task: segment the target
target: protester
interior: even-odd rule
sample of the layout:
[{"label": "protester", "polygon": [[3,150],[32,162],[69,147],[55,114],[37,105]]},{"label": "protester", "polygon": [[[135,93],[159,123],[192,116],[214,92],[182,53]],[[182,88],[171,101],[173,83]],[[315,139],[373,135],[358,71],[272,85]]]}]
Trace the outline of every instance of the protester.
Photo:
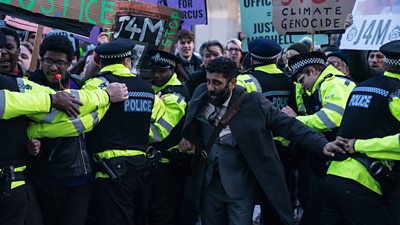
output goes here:
[{"label": "protester", "polygon": [[242,63],[243,58],[242,45],[241,41],[240,41],[237,39],[230,39],[227,43],[225,48],[226,50],[226,56],[236,62],[238,68],[241,72],[243,70]]},{"label": "protester", "polygon": [[196,71],[201,70],[201,59],[197,57],[194,53],[194,46],[195,34],[188,30],[179,30],[176,36],[176,48],[178,52],[177,55],[184,69],[188,75]]},{"label": "protester", "polygon": [[191,74],[188,81],[186,81],[185,86],[187,87],[189,94],[189,98],[191,97],[196,87],[200,85],[201,83],[205,83],[206,81],[206,73],[205,68],[211,60],[217,57],[223,56],[224,52],[224,49],[222,45],[219,41],[215,40],[211,40],[203,43],[200,47],[200,53],[202,57],[202,61],[203,63],[200,71],[197,71]]},{"label": "protester", "polygon": [[[277,213],[283,224],[293,224],[293,218],[282,167],[272,139],[271,131],[277,134],[300,142],[320,155],[323,148],[341,149],[326,140],[322,135],[313,131],[294,119],[287,116],[274,107],[263,95],[257,92],[253,92],[247,95],[244,89],[236,86],[237,67],[235,62],[226,58],[220,57],[210,61],[206,68],[207,72],[207,84],[200,85],[196,90],[190,103],[183,132],[184,137],[188,142],[183,146],[188,147],[195,146],[194,167],[196,183],[196,194],[203,224],[251,224],[255,197],[257,187],[261,187],[262,193]],[[222,129],[215,131],[217,125],[227,117],[223,116],[233,112],[229,107],[235,107],[237,113],[228,124],[218,125]],[[243,104],[235,102],[242,98]],[[214,129],[214,139],[211,135]]]},{"label": "protester", "polygon": [[3,47],[2,56],[0,59],[0,69],[4,72],[10,73],[14,75],[14,76],[23,77],[25,72],[23,68],[18,64],[18,59],[20,51],[20,40],[18,35],[16,31],[10,28],[4,27],[5,28],[0,28],[0,31],[2,31],[6,38],[6,45]]},{"label": "protester", "polygon": [[[84,225],[90,198],[91,186],[93,179],[93,170],[90,155],[87,150],[84,135],[83,133],[75,137],[55,138],[40,138],[41,146],[40,152],[31,163],[28,164],[28,171],[40,205],[43,215],[44,225],[59,224],[69,225],[68,224]],[[30,80],[42,85],[47,86],[57,91],[61,91],[67,89],[80,89],[78,84],[66,70],[71,63],[73,52],[73,47],[69,40],[65,36],[59,35],[53,35],[45,38],[40,46],[40,51],[41,63],[40,68],[30,74]]]},{"label": "protester", "polygon": [[29,70],[32,58],[33,46],[28,42],[21,42],[19,58],[18,57],[18,62],[24,70]]}]

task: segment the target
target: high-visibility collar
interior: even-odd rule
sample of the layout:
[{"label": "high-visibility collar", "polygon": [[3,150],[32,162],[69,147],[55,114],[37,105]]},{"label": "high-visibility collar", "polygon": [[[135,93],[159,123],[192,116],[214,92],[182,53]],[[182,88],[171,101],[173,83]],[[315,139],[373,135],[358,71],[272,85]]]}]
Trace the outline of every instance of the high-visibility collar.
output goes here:
[{"label": "high-visibility collar", "polygon": [[130,70],[122,64],[111,64],[113,65],[104,66],[106,67],[102,68],[100,72],[108,72],[108,71],[115,75],[125,77],[137,76],[133,74],[132,74]]},{"label": "high-visibility collar", "polygon": [[398,79],[400,80],[400,74],[395,73],[386,71],[384,72],[384,76],[385,76]]},{"label": "high-visibility collar", "polygon": [[269,74],[280,74],[284,73],[275,65],[277,64],[267,64],[269,65],[258,66],[253,69],[256,70],[268,73]]},{"label": "high-visibility collar", "polygon": [[345,76],[344,74],[331,65],[328,65],[320,74],[317,79],[313,86],[311,93],[314,93],[320,85],[326,78],[325,77],[330,74],[335,75],[341,75]]},{"label": "high-visibility collar", "polygon": [[157,93],[162,90],[167,86],[171,86],[182,85],[182,84],[177,77],[177,76],[175,72],[168,81],[167,83],[162,86],[157,86],[153,85],[153,90],[154,88],[155,93]]}]

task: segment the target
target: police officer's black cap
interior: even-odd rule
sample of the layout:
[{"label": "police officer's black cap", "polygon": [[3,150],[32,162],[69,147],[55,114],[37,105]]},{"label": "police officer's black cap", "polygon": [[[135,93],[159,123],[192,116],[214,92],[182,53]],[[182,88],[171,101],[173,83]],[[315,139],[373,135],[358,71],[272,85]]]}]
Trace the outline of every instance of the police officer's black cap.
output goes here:
[{"label": "police officer's black cap", "polygon": [[292,73],[292,77],[295,78],[298,72],[302,71],[306,66],[320,64],[320,65],[324,65],[326,64],[326,60],[327,58],[325,54],[321,52],[314,51],[309,53],[296,55],[293,56],[289,59],[288,66]]},{"label": "police officer's black cap", "polygon": [[135,45],[134,41],[129,39],[126,39],[120,38],[107,43],[103,44],[96,47],[95,52],[99,54],[100,55],[100,59],[106,59],[104,60],[111,59],[121,59],[129,57],[132,55],[132,51]]},{"label": "police officer's black cap", "polygon": [[327,55],[327,59],[328,58],[332,56],[338,57],[339,58],[345,62],[347,66],[348,62],[348,58],[346,52],[342,51],[344,50],[338,50],[340,51],[333,52]]},{"label": "police officer's black cap", "polygon": [[148,54],[150,61],[150,67],[157,68],[165,69],[173,67],[175,67],[179,60],[176,56],[168,52],[160,50],[151,50],[146,54]]},{"label": "police officer's black cap", "polygon": [[380,47],[380,51],[385,55],[385,63],[391,65],[400,66],[400,40],[396,40],[385,44]]},{"label": "police officer's black cap", "polygon": [[252,57],[256,60],[262,62],[268,61],[272,59],[276,58],[281,51],[282,49],[280,45],[275,41],[270,39],[258,39],[251,41],[248,45],[248,49]]},{"label": "police officer's black cap", "polygon": [[4,47],[6,44],[6,39],[4,34],[0,31],[0,48]]}]

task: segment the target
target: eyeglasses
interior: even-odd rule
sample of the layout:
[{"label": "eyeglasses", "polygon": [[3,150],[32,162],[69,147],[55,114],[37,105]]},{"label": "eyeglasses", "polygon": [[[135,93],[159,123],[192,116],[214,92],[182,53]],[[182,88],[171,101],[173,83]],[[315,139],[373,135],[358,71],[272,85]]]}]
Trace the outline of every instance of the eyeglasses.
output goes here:
[{"label": "eyeglasses", "polygon": [[238,48],[230,48],[226,50],[229,52],[238,52],[242,51]]},{"label": "eyeglasses", "polygon": [[62,60],[55,60],[48,58],[44,58],[46,59],[42,59],[43,63],[48,66],[52,66],[54,64],[58,67],[63,68],[61,67],[65,67],[68,63]]},{"label": "eyeglasses", "polygon": [[329,61],[331,62],[327,62],[326,65],[331,65],[335,67],[337,67],[341,66],[341,63],[337,61]]},{"label": "eyeglasses", "polygon": [[305,74],[304,72],[297,80],[297,82],[301,84],[302,83],[304,82],[304,78]]}]

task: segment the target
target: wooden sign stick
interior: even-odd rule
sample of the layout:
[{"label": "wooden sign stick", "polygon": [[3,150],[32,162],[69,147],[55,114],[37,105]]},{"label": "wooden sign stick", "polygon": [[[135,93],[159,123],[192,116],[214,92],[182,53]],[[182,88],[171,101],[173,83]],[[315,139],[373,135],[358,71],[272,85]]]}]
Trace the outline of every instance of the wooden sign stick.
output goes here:
[{"label": "wooden sign stick", "polygon": [[39,49],[42,39],[42,38],[44,27],[43,25],[39,25],[38,23],[38,26],[35,39],[33,53],[32,51],[32,56],[31,63],[29,69],[31,71],[35,71],[37,68],[37,63],[39,56]]}]

